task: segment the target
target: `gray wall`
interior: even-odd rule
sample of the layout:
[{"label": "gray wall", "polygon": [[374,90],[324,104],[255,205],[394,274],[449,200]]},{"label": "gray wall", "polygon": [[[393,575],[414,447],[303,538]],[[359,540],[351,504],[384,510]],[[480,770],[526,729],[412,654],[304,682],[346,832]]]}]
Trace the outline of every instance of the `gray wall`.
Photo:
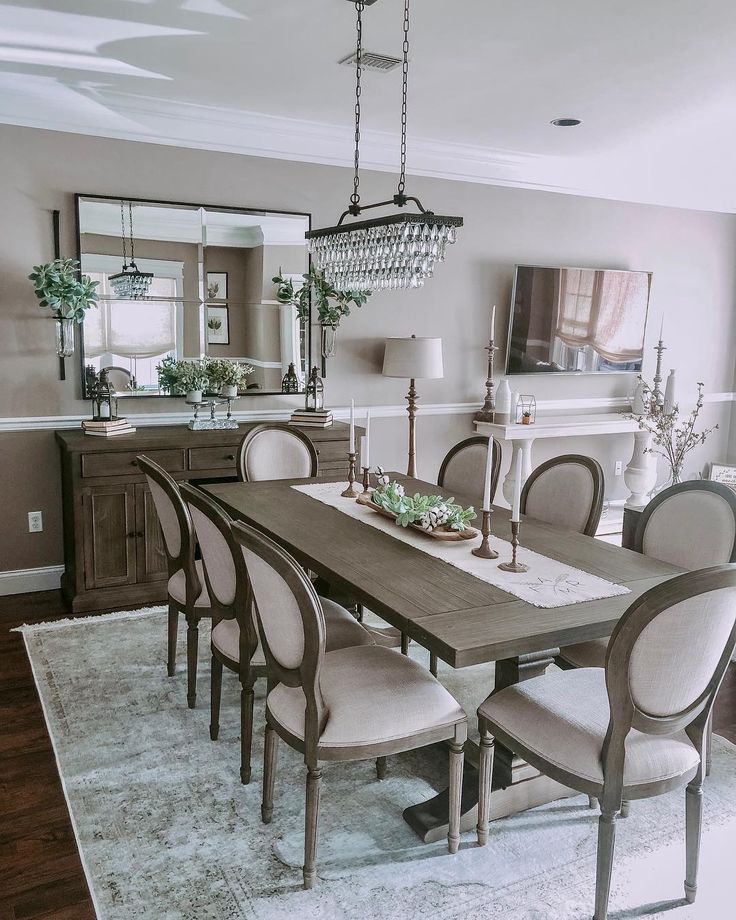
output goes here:
[{"label": "gray wall", "polygon": [[[440,335],[444,341],[446,379],[418,383],[424,404],[480,402],[485,374],[485,352],[491,304],[498,303],[497,338],[505,341],[513,268],[516,262],[650,270],[654,272],[648,346],[652,345],[664,310],[667,364],[677,366],[681,403],[699,378],[712,393],[733,391],[736,276],[736,217],[424,178],[410,179],[410,191],[436,212],[462,215],[466,221],[459,240],[425,290],[377,294],[340,327],[338,356],[329,362],[325,393],[330,406],[345,406],[353,395],[359,405],[403,405],[405,383],[380,376],[384,337],[391,335]],[[75,254],[73,192],[312,212],[314,227],[335,222],[350,192],[350,173],[346,169],[199,151],[3,126],[0,130],[0,239],[0,418],[85,414],[73,358],[66,382],[59,382],[53,327],[36,303],[27,275],[32,265],[52,258],[51,209],[62,210],[62,254]],[[1,433],[3,527],[0,533],[0,571],[55,564],[62,561],[57,472],[50,432]],[[547,400],[628,395],[634,383],[628,376],[520,380],[517,388]],[[419,420],[419,475],[434,478],[442,455],[453,442],[472,432],[469,414],[425,416]],[[626,495],[622,480],[613,478],[613,461],[630,456],[630,437],[537,443],[535,461],[573,448],[599,457],[609,478],[609,497]],[[404,416],[375,420],[372,459],[389,468],[402,468],[407,442]],[[731,404],[708,404],[705,417],[722,428],[693,458],[688,471],[697,470],[705,460],[727,457]],[[365,202],[387,197],[394,177],[367,172],[360,183]],[[242,409],[295,406],[297,400],[277,396],[242,400]],[[181,403],[151,399],[132,404],[128,412],[182,409]],[[47,533],[27,535],[27,510],[45,511]],[[652,374],[651,351],[645,369]]]}]

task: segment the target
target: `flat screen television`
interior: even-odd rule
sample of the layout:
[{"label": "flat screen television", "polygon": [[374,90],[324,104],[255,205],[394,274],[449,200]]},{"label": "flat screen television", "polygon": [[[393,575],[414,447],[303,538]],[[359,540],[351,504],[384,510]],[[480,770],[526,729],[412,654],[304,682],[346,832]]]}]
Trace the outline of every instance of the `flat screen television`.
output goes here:
[{"label": "flat screen television", "polygon": [[642,367],[644,338],[652,273],[625,271],[543,267],[519,265],[516,269],[513,291],[506,366],[508,375],[547,373],[603,373],[640,372]]}]

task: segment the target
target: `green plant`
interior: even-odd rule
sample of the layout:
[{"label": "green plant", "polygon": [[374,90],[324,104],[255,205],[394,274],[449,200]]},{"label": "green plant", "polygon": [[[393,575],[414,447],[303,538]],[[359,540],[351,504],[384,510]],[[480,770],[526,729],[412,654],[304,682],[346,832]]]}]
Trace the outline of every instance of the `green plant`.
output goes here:
[{"label": "green plant", "polygon": [[289,303],[296,307],[299,317],[303,320],[309,317],[310,302],[313,300],[317,309],[319,322],[324,325],[338,326],[342,317],[350,315],[351,305],[359,308],[366,303],[371,291],[338,291],[325,279],[324,275],[313,264],[307,273],[303,275],[304,283],[297,293],[291,280],[283,277],[281,272],[271,280],[277,285],[277,299],[283,303]]},{"label": "green plant", "polygon": [[252,373],[254,369],[251,365],[238,363],[227,359],[208,358],[204,361],[210,388],[217,389],[223,386],[234,386],[241,387],[246,383],[248,375]]},{"label": "green plant", "polygon": [[159,389],[172,393],[176,392],[178,383],[178,372],[177,367],[179,362],[172,356],[168,355],[162,359],[160,363],[156,365],[156,369],[158,380]]},{"label": "green plant", "polygon": [[195,360],[191,361],[181,361],[177,362],[177,389],[185,394],[192,391],[196,391],[205,390],[208,385],[208,376],[205,364],[202,360]]},{"label": "green plant", "polygon": [[463,531],[477,516],[473,507],[465,508],[454,502],[454,498],[445,499],[436,495],[423,496],[417,493],[413,496],[406,495],[403,485],[395,481],[386,483],[386,477],[381,473],[380,485],[372,493],[373,502],[396,516],[396,523],[404,527],[416,525],[427,531],[431,531],[440,526],[444,526],[452,530]]},{"label": "green plant", "polygon": [[79,323],[83,322],[86,310],[93,306],[97,306],[96,290],[98,283],[86,275],[79,275],[80,262],[70,259],[56,259],[52,262],[35,266],[27,278],[33,282],[35,293],[42,307],[51,309],[55,319],[67,318]]}]

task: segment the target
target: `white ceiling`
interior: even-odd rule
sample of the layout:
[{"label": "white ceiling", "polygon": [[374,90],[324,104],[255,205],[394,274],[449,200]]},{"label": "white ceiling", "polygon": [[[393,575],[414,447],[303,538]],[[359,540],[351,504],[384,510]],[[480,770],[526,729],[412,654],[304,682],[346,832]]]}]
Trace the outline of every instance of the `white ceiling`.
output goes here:
[{"label": "white ceiling", "polygon": [[[736,211],[736,53],[736,3],[732,0],[415,0],[413,5],[409,124],[409,172],[731,212]],[[0,122],[344,165],[351,163],[352,70],[336,63],[354,48],[354,6],[344,0],[12,0],[0,5]],[[380,169],[395,168],[401,71],[365,75],[363,164]],[[401,0],[381,0],[365,11],[364,44],[371,51],[401,54]],[[558,129],[548,123],[557,115],[582,118],[579,128]]]}]

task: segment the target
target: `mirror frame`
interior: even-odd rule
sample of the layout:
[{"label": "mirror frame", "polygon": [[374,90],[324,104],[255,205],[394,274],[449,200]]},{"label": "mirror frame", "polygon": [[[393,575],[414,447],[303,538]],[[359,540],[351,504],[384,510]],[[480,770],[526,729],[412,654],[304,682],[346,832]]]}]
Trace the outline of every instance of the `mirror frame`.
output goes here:
[{"label": "mirror frame", "polygon": [[[135,197],[80,193],[74,194],[76,230],[76,257],[80,264],[80,275],[82,258],[81,243],[82,232],[81,227],[80,205],[83,199],[111,202],[128,201],[144,204],[156,204],[224,212],[258,215],[281,215],[307,218],[308,230],[312,229],[312,213],[288,210],[230,206]],[[91,396],[87,393],[85,373],[83,322],[77,325],[78,338],[77,343],[79,354],[81,390],[82,399],[90,400]],[[306,322],[306,353],[307,367],[305,377],[305,384],[311,368],[312,356],[312,304],[310,295],[309,312]],[[130,398],[183,399],[181,395],[169,394],[148,393]],[[260,391],[243,394],[249,396],[271,396],[286,395],[303,397],[304,390],[297,394],[282,394],[277,391]],[[305,239],[305,251],[307,258],[307,272],[311,266],[311,256]]]}]

